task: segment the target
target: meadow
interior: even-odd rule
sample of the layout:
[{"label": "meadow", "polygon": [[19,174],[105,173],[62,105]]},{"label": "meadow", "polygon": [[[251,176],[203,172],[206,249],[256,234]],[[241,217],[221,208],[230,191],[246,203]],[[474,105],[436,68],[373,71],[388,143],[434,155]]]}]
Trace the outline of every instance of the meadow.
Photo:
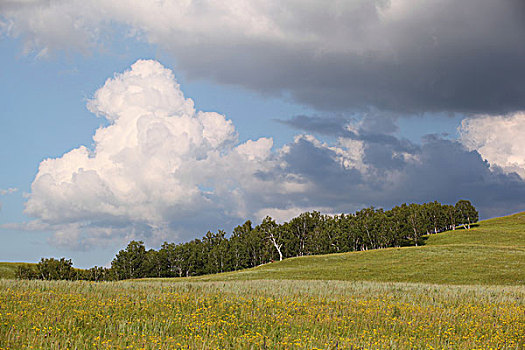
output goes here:
[{"label": "meadow", "polygon": [[0,350],[11,349],[525,349],[525,213],[512,216],[484,221],[471,230],[456,230],[428,236],[425,246],[374,250],[360,252],[294,258],[242,271],[189,278],[133,280],[114,282],[0,280]]},{"label": "meadow", "polygon": [[369,349],[523,349],[525,342],[525,287],[463,286],[448,286],[421,284],[332,281],[290,281],[282,280],[211,282],[107,282],[29,281],[1,280],[0,285],[0,349]]}]

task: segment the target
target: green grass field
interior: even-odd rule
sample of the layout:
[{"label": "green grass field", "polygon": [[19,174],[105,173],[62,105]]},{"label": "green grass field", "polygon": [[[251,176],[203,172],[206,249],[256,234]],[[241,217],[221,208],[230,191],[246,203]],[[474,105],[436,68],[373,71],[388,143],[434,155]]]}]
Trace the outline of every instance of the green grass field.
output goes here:
[{"label": "green grass field", "polygon": [[[242,271],[216,275],[187,278],[114,282],[24,281],[0,279],[0,350],[13,349],[508,349],[525,350],[525,212],[508,217],[484,221],[471,230],[459,230],[429,236],[425,246],[295,258]],[[9,272],[16,265],[4,264]]]},{"label": "green grass field", "polygon": [[102,283],[86,282],[1,280],[0,285],[0,349],[307,349],[523,349],[525,342],[525,287],[461,286],[369,282],[262,280],[258,281],[192,282],[169,283],[157,282],[138,283],[134,281]]}]

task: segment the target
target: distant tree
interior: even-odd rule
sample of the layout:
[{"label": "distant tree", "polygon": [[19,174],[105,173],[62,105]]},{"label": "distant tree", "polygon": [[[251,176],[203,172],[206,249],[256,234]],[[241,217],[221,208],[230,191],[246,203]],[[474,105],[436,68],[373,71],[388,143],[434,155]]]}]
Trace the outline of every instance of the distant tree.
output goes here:
[{"label": "distant tree", "polygon": [[313,212],[305,212],[294,218],[288,223],[288,227],[289,231],[294,238],[296,247],[296,256],[302,256],[307,253],[306,249],[307,241],[311,234],[320,223],[320,213],[315,211]]},{"label": "distant tree", "polygon": [[327,243],[329,244],[328,251],[329,253],[333,253],[350,250],[347,245],[344,226],[345,214],[335,215],[332,217],[327,215],[325,219],[323,230],[326,231],[327,239]]},{"label": "distant tree", "polygon": [[337,221],[334,217],[327,215],[323,215],[318,212],[314,212],[314,219],[317,224],[313,227],[313,231],[309,233],[309,239],[306,240],[306,245],[305,250],[306,254],[323,254],[334,253],[340,251],[340,231],[337,226]]},{"label": "distant tree", "polygon": [[419,239],[426,230],[427,224],[422,206],[418,204],[410,204],[407,209],[408,213],[407,219],[412,232],[411,237],[410,237],[414,245],[418,246]]},{"label": "distant tree", "polygon": [[264,231],[259,229],[258,226],[249,233],[247,241],[247,246],[250,256],[250,266],[254,267],[269,262],[273,258],[275,249],[266,237]]},{"label": "distant tree", "polygon": [[340,247],[340,251],[344,252],[361,250],[362,246],[362,243],[359,231],[356,224],[357,220],[354,214],[342,214],[335,219],[336,225],[338,232],[337,237]]},{"label": "distant tree", "polygon": [[157,251],[153,249],[151,249],[146,252],[146,260],[144,266],[143,272],[146,277],[164,277],[167,273],[167,266],[165,252],[162,250]]},{"label": "distant tree", "polygon": [[36,270],[32,266],[28,265],[19,265],[16,272],[16,277],[17,279],[21,279],[30,280],[38,278],[38,274]]},{"label": "distant tree", "polygon": [[405,203],[401,205],[393,207],[389,212],[388,210],[388,215],[390,218],[390,223],[392,231],[393,238],[392,242],[392,246],[404,246],[409,245],[411,234],[413,232],[411,223],[409,222],[409,218],[410,210],[408,205]]},{"label": "distant tree", "polygon": [[279,225],[270,217],[267,215],[260,225],[255,228],[260,231],[263,235],[272,245],[276,250],[279,256],[279,260],[282,261],[283,257],[282,248],[283,244],[282,239],[282,230],[279,230]]},{"label": "distant tree", "polygon": [[226,234],[224,230],[220,230],[216,233],[209,232],[202,238],[202,248],[205,266],[204,267],[206,273],[217,273],[229,270],[228,241],[225,236]]},{"label": "distant tree", "polygon": [[164,267],[164,277],[183,277],[183,268],[184,258],[182,252],[183,247],[182,244],[179,244],[164,242],[161,247],[160,251]]},{"label": "distant tree", "polygon": [[145,277],[147,272],[147,261],[146,257],[147,253],[143,241],[131,241],[128,245],[125,250],[120,250],[110,265],[118,280]]},{"label": "distant tree", "polygon": [[76,275],[74,270],[72,266],[72,261],[69,259],[62,258],[58,260],[54,258],[42,258],[40,262],[37,265],[37,275],[39,279],[48,280],[69,280],[73,279]]},{"label": "distant tree", "polygon": [[235,227],[229,241],[229,253],[233,270],[236,270],[244,268],[251,267],[249,243],[251,233],[253,229],[251,221],[247,220],[244,224]]},{"label": "distant tree", "polygon": [[356,220],[355,223],[359,237],[360,235],[364,249],[376,249],[385,247],[387,239],[387,218],[382,208],[375,211],[374,207],[369,207],[356,212],[355,216]]},{"label": "distant tree", "polygon": [[459,213],[453,205],[443,205],[443,211],[446,218],[446,229],[450,229],[455,230],[457,225],[461,222],[461,218]]},{"label": "distant tree", "polygon": [[207,260],[206,253],[203,242],[203,241],[196,239],[189,242],[183,244],[180,252],[183,258],[182,268],[184,276],[189,277],[187,276],[198,275],[206,273],[206,268],[205,263]]},{"label": "distant tree", "polygon": [[469,230],[472,223],[476,223],[478,221],[479,217],[478,211],[475,208],[470,201],[466,200],[460,200],[454,205],[460,219],[460,223],[466,225]]},{"label": "distant tree", "polygon": [[114,277],[111,270],[105,267],[92,266],[92,268],[84,270],[77,270],[77,279],[80,280],[97,281],[95,282],[102,281],[109,281],[114,279]]},{"label": "distant tree", "polygon": [[425,212],[427,223],[428,229],[429,227],[428,233],[433,233],[435,234],[442,231],[446,228],[447,216],[444,208],[439,202],[435,201],[433,202],[425,203],[423,206]]}]

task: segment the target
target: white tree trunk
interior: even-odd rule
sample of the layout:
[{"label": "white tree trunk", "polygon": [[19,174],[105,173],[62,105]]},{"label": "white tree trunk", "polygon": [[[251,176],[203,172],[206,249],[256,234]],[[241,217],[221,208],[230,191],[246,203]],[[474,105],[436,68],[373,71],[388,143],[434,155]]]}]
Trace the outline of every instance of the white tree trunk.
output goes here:
[{"label": "white tree trunk", "polygon": [[279,255],[279,261],[282,261],[283,257],[281,250],[282,243],[281,245],[277,244],[275,237],[272,232],[272,234],[270,234],[270,239],[272,243],[276,249]]}]

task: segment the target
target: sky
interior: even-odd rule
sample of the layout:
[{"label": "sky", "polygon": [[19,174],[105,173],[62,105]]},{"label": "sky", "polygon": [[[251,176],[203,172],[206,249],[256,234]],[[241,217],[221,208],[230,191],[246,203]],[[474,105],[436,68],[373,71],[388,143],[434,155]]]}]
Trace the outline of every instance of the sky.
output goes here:
[{"label": "sky", "polygon": [[348,213],[369,206],[388,208],[403,203],[437,201],[451,204],[466,198],[478,208],[482,219],[525,210],[525,4],[519,0],[427,0],[415,2],[406,0],[213,1],[103,0],[3,0],[0,9],[0,261],[37,261],[42,257],[67,257],[78,267],[105,266],[132,238],[156,249],[163,242],[184,242],[222,228],[229,232],[249,218],[256,224],[268,214],[281,223],[304,211],[317,210],[327,214]]}]

